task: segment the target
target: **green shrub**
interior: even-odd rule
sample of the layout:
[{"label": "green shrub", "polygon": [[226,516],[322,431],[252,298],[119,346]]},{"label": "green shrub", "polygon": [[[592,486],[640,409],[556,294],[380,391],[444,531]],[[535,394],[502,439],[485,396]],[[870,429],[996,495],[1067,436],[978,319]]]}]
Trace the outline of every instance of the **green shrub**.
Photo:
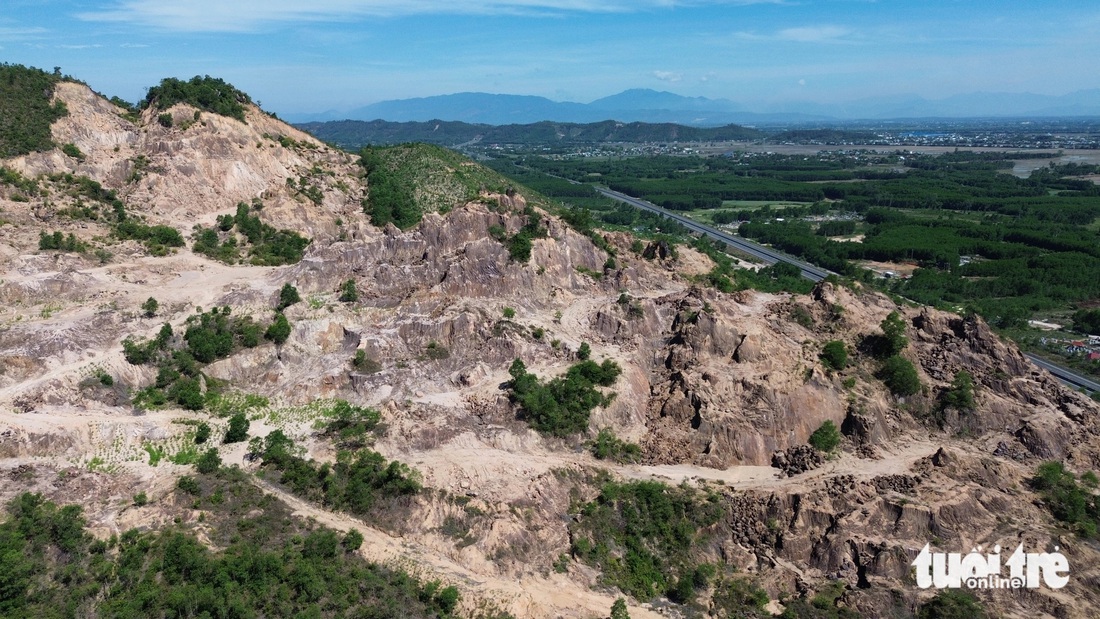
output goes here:
[{"label": "green shrub", "polygon": [[985,619],[989,616],[978,600],[970,593],[964,590],[952,589],[939,591],[935,597],[921,605],[917,615],[918,619]]},{"label": "green shrub", "polygon": [[430,360],[441,360],[449,358],[450,354],[449,350],[441,344],[435,341],[430,341],[424,350],[423,357]]},{"label": "green shrub", "polygon": [[352,552],[360,548],[364,540],[363,536],[357,529],[352,528],[346,534],[341,544],[347,552]]},{"label": "green shrub", "polygon": [[591,354],[591,349],[590,345],[586,342],[582,342],[578,348],[577,353],[577,358],[583,361],[588,360]]},{"label": "green shrub", "polygon": [[222,442],[229,444],[230,443],[244,442],[248,437],[248,431],[250,423],[247,417],[244,413],[236,413],[230,418],[228,429]]},{"label": "green shrub", "polygon": [[220,468],[222,461],[216,448],[210,448],[200,457],[196,463],[196,471],[202,474],[209,474],[214,472]]},{"label": "green shrub", "polygon": [[908,344],[908,340],[905,334],[906,326],[905,322],[898,312],[893,311],[879,324],[884,334],[874,347],[876,356],[883,358],[887,358],[898,355]]},{"label": "green shrub", "polygon": [[382,501],[415,494],[421,489],[417,474],[399,461],[387,462],[382,455],[364,448],[353,454],[347,452],[333,465],[325,464],[321,465],[294,454],[297,450],[293,442],[280,430],[275,430],[262,439],[260,453],[264,466],[282,471],[280,482],[296,494],[323,504],[331,509],[343,510],[355,514],[368,514]]},{"label": "green shrub", "polygon": [[949,407],[964,411],[969,411],[974,409],[975,405],[973,380],[970,374],[964,370],[960,370],[955,376],[950,387],[941,395],[941,405],[945,407]]},{"label": "green shrub", "polygon": [[144,506],[148,504],[148,498],[146,493],[143,491],[134,495],[132,500],[133,505],[139,507]]},{"label": "green shrub", "polygon": [[694,588],[696,564],[692,556],[709,536],[708,529],[720,521],[723,511],[715,496],[708,497],[691,488],[668,486],[651,480],[621,483],[611,482],[602,486],[599,496],[582,506],[577,521],[570,526],[573,554],[579,561],[602,570],[605,583],[617,587],[641,600],[648,600],[658,595],[670,593],[674,585],[684,582],[682,594]]},{"label": "green shrub", "polygon": [[61,148],[62,152],[66,155],[82,163],[86,158],[80,149],[74,144],[70,143],[66,143]]},{"label": "green shrub", "polygon": [[365,351],[361,350],[357,350],[352,360],[352,366],[357,370],[364,373],[371,374],[376,373],[382,370],[381,364],[367,356]]},{"label": "green shrub", "polygon": [[149,297],[142,305],[141,307],[146,317],[154,317],[159,307],[158,301],[153,297]]},{"label": "green shrub", "polygon": [[275,318],[272,323],[265,332],[264,337],[278,345],[285,343],[289,337],[292,331],[290,323],[282,312],[277,312]]},{"label": "green shrub", "polygon": [[288,307],[301,301],[301,298],[296,287],[288,282],[284,284],[280,290],[278,303],[276,308],[278,311],[282,311]]},{"label": "green shrub", "polygon": [[202,491],[198,481],[189,476],[182,476],[177,481],[177,488],[186,493],[196,496],[200,495]]},{"label": "green shrub", "polygon": [[510,307],[504,307],[502,313],[504,318],[509,320],[514,318],[516,314],[515,310]]},{"label": "green shrub", "polygon": [[608,406],[614,395],[602,395],[595,387],[612,385],[621,372],[621,368],[611,360],[605,360],[602,365],[591,361],[583,361],[569,368],[565,374],[543,383],[534,375],[527,372],[526,367],[520,359],[516,359],[508,370],[513,379],[509,383],[512,401],[518,404],[521,413],[531,426],[540,432],[557,436],[564,436],[586,431],[591,410],[598,406]]},{"label": "green shrub", "polygon": [[900,356],[892,356],[887,359],[877,375],[895,396],[906,396],[918,393],[921,389],[921,384],[916,369],[910,361]]},{"label": "green shrub", "polygon": [[835,423],[830,420],[826,420],[819,428],[812,433],[808,440],[809,444],[819,451],[828,453],[834,450],[839,444],[841,440],[841,435]]},{"label": "green shrub", "polygon": [[354,279],[348,279],[341,285],[341,294],[338,301],[348,303],[359,301],[359,296]]},{"label": "green shrub", "polygon": [[157,116],[157,120],[159,124],[163,127],[167,128],[171,128],[174,123],[174,119],[171,113],[162,113]]},{"label": "green shrub", "polygon": [[847,365],[848,352],[843,341],[834,340],[826,343],[820,356],[821,360],[828,368],[838,371],[843,370]]},{"label": "green shrub", "polygon": [[210,438],[212,431],[210,426],[206,422],[202,422],[198,425],[194,439],[194,444],[203,444]]},{"label": "green shrub", "polygon": [[641,448],[636,444],[627,442],[620,439],[608,428],[602,428],[590,447],[595,458],[602,460],[611,460],[621,463],[633,463],[639,461],[641,457]]},{"label": "green shrub", "polygon": [[1089,486],[1095,475],[1086,480],[1083,475],[1084,485],[1080,484],[1072,473],[1066,470],[1061,462],[1048,461],[1039,466],[1031,484],[1042,496],[1048,508],[1056,519],[1071,526],[1083,537],[1096,537],[1100,528],[1100,496],[1090,491]]},{"label": "green shrub", "polygon": [[56,231],[51,234],[44,232],[40,232],[38,248],[41,250],[53,250],[82,253],[87,250],[87,244],[79,240],[71,233],[66,236],[60,231]]},{"label": "green shrub", "polygon": [[[193,251],[228,264],[234,264],[241,261],[241,252],[245,251],[249,263],[260,266],[277,266],[299,262],[311,241],[291,230],[277,229],[262,222],[258,216],[252,214],[253,208],[241,201],[237,206],[236,214],[219,216],[216,228],[205,228],[195,225]],[[254,207],[258,210],[262,205],[257,203]]]}]

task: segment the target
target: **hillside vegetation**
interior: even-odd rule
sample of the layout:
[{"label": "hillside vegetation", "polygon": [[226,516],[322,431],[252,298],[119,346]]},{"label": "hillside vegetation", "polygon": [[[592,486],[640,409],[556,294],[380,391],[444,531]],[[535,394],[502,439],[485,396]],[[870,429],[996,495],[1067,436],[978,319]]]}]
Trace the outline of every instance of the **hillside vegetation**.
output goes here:
[{"label": "hillside vegetation", "polygon": [[510,185],[503,177],[455,152],[440,147],[423,144],[403,144],[389,147],[368,147],[360,150],[360,163],[368,177],[369,194],[362,205],[374,225],[382,227],[391,222],[403,230],[418,224],[424,213],[437,212],[445,213],[456,206],[477,199],[482,191],[504,193]]},{"label": "hillside vegetation", "polygon": [[209,112],[245,121],[245,106],[253,101],[248,95],[219,78],[207,76],[196,76],[187,81],[171,78],[163,79],[160,84],[149,89],[147,94],[141,105],[143,109],[151,107],[162,110],[167,109],[178,103],[185,103]]},{"label": "hillside vegetation", "polygon": [[58,70],[51,74],[36,68],[4,63],[0,65],[0,159],[50,149],[55,146],[51,136],[50,127],[54,121],[66,115],[68,111],[63,103],[50,104],[55,86],[62,78]]}]

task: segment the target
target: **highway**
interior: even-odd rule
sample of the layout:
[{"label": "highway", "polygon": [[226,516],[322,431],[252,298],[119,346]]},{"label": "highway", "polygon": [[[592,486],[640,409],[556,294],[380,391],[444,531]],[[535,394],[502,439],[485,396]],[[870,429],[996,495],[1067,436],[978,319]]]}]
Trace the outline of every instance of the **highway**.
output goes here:
[{"label": "highway", "polygon": [[799,268],[803,277],[816,282],[825,279],[831,272],[800,260],[789,255],[733,235],[728,234],[657,206],[649,202],[605,188],[596,187],[597,191],[610,198],[638,208],[656,213],[680,223],[686,228],[732,247],[741,252],[752,256],[770,264],[782,261],[793,265]]},{"label": "highway", "polygon": [[[813,281],[820,281],[832,273],[829,271],[802,261],[784,253],[720,231],[640,199],[604,188],[596,187],[597,191],[606,196],[638,208],[660,214],[680,223],[690,230],[707,236],[770,264],[780,261],[786,262],[800,268],[802,276]],[[1049,372],[1064,383],[1075,388],[1084,388],[1095,393],[1100,393],[1100,383],[1031,354],[1026,355],[1037,366]]]},{"label": "highway", "polygon": [[1082,387],[1095,393],[1100,393],[1100,383],[1080,375],[1060,366],[1054,364],[1032,354],[1028,353],[1026,355],[1033,363],[1041,368],[1046,370],[1064,383],[1076,388]]}]

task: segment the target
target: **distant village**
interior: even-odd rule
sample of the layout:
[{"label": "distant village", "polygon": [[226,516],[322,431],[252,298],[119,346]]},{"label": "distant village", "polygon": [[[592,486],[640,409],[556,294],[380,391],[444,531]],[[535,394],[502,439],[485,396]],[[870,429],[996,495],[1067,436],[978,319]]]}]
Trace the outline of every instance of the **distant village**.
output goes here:
[{"label": "distant village", "polygon": [[1046,337],[1040,338],[1040,343],[1045,347],[1052,350],[1056,350],[1065,354],[1073,356],[1081,356],[1089,361],[1100,363],[1100,336],[1096,335],[1090,335],[1083,339],[1073,339]]}]

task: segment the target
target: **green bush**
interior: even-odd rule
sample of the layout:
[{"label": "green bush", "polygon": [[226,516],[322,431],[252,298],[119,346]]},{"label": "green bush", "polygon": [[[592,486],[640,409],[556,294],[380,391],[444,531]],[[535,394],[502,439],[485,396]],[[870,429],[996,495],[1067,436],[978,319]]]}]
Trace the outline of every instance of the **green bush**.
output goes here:
[{"label": "green bush", "polygon": [[945,407],[949,407],[964,411],[969,411],[974,409],[975,405],[973,380],[970,374],[964,370],[960,370],[955,376],[950,387],[941,395],[941,405]]},{"label": "green bush", "polygon": [[61,148],[62,152],[66,155],[82,163],[86,158],[80,149],[74,144],[70,143],[66,143]]},{"label": "green bush", "polygon": [[534,374],[527,373],[526,367],[520,359],[515,359],[509,370],[512,379],[509,384],[511,391],[511,399],[518,404],[522,415],[538,432],[559,436],[566,436],[587,430],[589,415],[595,407],[609,405],[614,395],[602,395],[595,387],[612,385],[621,373],[621,368],[611,360],[605,360],[601,365],[591,361],[583,361],[569,368],[565,374],[542,384]]},{"label": "green bush", "polygon": [[56,231],[51,234],[44,232],[40,232],[38,248],[41,250],[53,250],[82,253],[87,250],[87,244],[79,240],[71,233],[65,236],[60,231]]},{"label": "green bush", "polygon": [[244,413],[237,413],[230,417],[228,429],[222,442],[229,444],[230,443],[244,442],[248,437],[248,431],[250,423],[247,417]]},{"label": "green bush", "polygon": [[163,127],[167,128],[171,128],[174,123],[174,119],[171,113],[162,113],[157,116],[157,120],[159,124]]},{"label": "green bush", "polygon": [[978,600],[970,593],[963,590],[948,589],[938,592],[935,597],[921,605],[917,615],[918,619],[985,619],[989,616]]},{"label": "green bush", "polygon": [[201,487],[195,478],[188,476],[182,476],[177,481],[176,485],[178,489],[188,494],[196,496],[201,495],[202,491]]},{"label": "green bush", "polygon": [[381,364],[367,356],[365,350],[357,350],[352,360],[352,366],[357,370],[364,373],[371,374],[376,373],[382,370]]},{"label": "green bush", "polygon": [[159,307],[158,301],[153,297],[149,297],[142,305],[141,307],[146,317],[154,317]]},{"label": "green bush", "polygon": [[828,368],[838,371],[843,370],[847,365],[848,354],[845,344],[841,341],[834,340],[826,343],[820,356],[821,360]]},{"label": "green bush", "polygon": [[841,440],[841,435],[835,423],[830,420],[826,420],[820,427],[811,434],[808,440],[809,444],[819,451],[828,453],[834,450],[839,444]]},{"label": "green bush", "polygon": [[639,461],[641,457],[641,448],[636,444],[627,442],[620,439],[608,428],[602,428],[592,443],[591,449],[595,458],[602,460],[611,460],[621,463],[633,463]]},{"label": "green bush", "polygon": [[202,422],[198,425],[194,439],[194,444],[203,444],[210,438],[212,431],[210,426],[206,422]]},{"label": "green bush", "polygon": [[424,350],[423,357],[430,360],[442,360],[450,357],[450,352],[445,346],[435,341],[430,341]]},{"label": "green bush", "polygon": [[288,282],[284,284],[279,293],[279,300],[276,309],[279,311],[283,311],[288,307],[301,301],[301,298],[296,287]]},{"label": "green bush", "polygon": [[341,285],[341,294],[339,298],[340,302],[350,303],[358,301],[359,296],[354,279],[348,279]]},{"label": "green bush", "polygon": [[1100,526],[1100,496],[1090,491],[1089,486],[1095,479],[1095,474],[1088,477],[1082,476],[1083,484],[1079,484],[1075,476],[1064,468],[1062,462],[1048,461],[1039,466],[1031,484],[1042,496],[1053,516],[1058,520],[1070,525],[1083,537],[1097,537]]},{"label": "green bush", "polygon": [[285,343],[288,339],[292,331],[290,323],[282,312],[277,312],[275,318],[272,323],[265,332],[264,337],[278,345]]},{"label": "green bush", "polygon": [[[91,539],[79,506],[60,507],[29,492],[10,501],[0,526],[0,617],[62,617],[83,616],[127,618],[148,617],[355,617],[427,619],[454,617],[459,611],[457,590],[421,581],[404,571],[370,563],[349,550],[356,537],[351,533],[345,536],[292,515],[283,503],[272,500],[248,482],[246,473],[223,468],[214,474],[191,480],[205,496],[201,518],[156,530],[144,526],[100,542]],[[181,491],[175,506],[192,506],[196,498]],[[504,619],[505,615],[490,613],[484,619]]]},{"label": "green bush", "polygon": [[210,448],[201,456],[195,464],[197,472],[204,474],[209,474],[215,472],[221,467],[222,461],[216,448]]},{"label": "green bush", "polygon": [[281,470],[280,482],[296,494],[323,504],[331,509],[343,510],[355,514],[369,514],[380,502],[418,493],[421,488],[417,474],[402,463],[395,461],[387,462],[383,456],[368,449],[363,449],[354,454],[347,452],[333,465],[316,463],[296,455],[296,446],[281,430],[274,430],[261,441],[260,455],[264,466]]},{"label": "green bush", "polygon": [[[261,222],[260,218],[252,213],[252,207],[242,201],[237,206],[236,214],[219,216],[216,228],[195,227],[193,235],[193,251],[228,264],[233,264],[242,261],[241,252],[245,251],[249,264],[261,266],[277,266],[299,262],[311,241],[291,230],[277,229]],[[256,203],[256,209],[263,205]]]},{"label": "green bush", "polygon": [[900,356],[892,356],[887,359],[877,375],[895,396],[906,396],[918,393],[921,389],[921,384],[916,369],[910,361]]},{"label": "green bush", "polygon": [[516,314],[515,310],[510,307],[504,307],[502,313],[504,318],[509,320],[514,318]]},{"label": "green bush", "polygon": [[364,540],[363,536],[357,529],[352,528],[346,534],[341,544],[347,552],[352,552],[360,548]]},{"label": "green bush", "polygon": [[884,334],[874,347],[876,356],[883,358],[887,358],[898,355],[908,344],[908,340],[905,335],[906,327],[905,321],[898,312],[893,311],[879,324]]},{"label": "green bush", "polygon": [[134,506],[140,507],[144,506],[148,504],[148,498],[146,493],[143,491],[134,495],[132,502]]},{"label": "green bush", "polygon": [[586,342],[582,342],[578,348],[577,353],[577,358],[582,361],[588,360],[591,355],[591,349],[590,345]]}]

